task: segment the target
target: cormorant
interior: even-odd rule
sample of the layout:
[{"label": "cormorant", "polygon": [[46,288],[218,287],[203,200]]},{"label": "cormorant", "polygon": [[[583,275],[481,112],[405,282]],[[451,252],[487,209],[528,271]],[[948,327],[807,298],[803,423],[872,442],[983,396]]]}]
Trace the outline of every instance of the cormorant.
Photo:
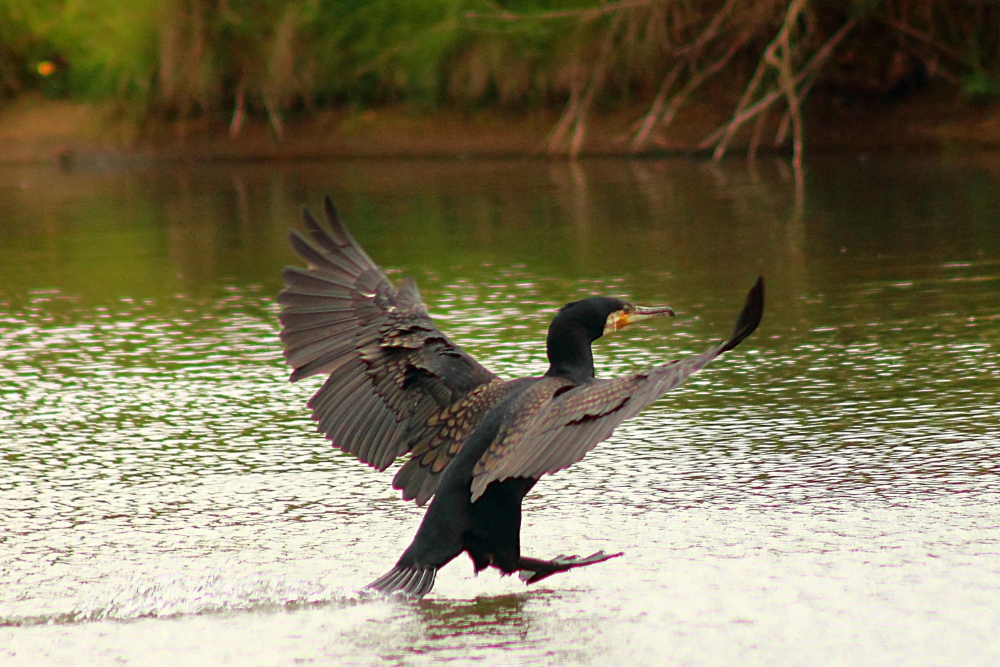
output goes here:
[{"label": "cormorant", "polygon": [[411,456],[394,477],[393,486],[421,506],[433,498],[413,541],[390,572],[368,585],[379,592],[423,596],[431,590],[438,569],[466,550],[477,572],[491,565],[507,575],[516,571],[529,584],[559,572],[620,556],[600,552],[581,558],[573,556],[544,560],[523,557],[519,540],[522,499],[543,474],[559,471],[578,461],[622,423],[755,331],[763,311],[763,282],[760,278],[750,291],[731,337],[702,353],[613,379],[595,379],[591,344],[600,337],[637,321],[674,313],[669,307],[643,308],[615,298],[594,296],[562,306],[550,325],[547,337],[548,371],[542,376],[503,380],[487,370],[439,330],[429,316],[412,277],[394,286],[343,226],[329,198],[324,199],[328,229],[303,210],[309,238],[292,229],[289,240],[310,268],[285,267],[286,288],[280,294],[283,349],[293,382],[318,373],[329,376],[308,403],[319,429],[336,447],[381,471],[406,452]]}]

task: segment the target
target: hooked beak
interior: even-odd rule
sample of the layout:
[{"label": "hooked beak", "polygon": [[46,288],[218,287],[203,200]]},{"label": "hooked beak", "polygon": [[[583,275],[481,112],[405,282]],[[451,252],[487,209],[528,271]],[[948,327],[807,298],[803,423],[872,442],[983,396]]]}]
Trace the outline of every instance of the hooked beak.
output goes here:
[{"label": "hooked beak", "polygon": [[672,308],[665,306],[652,307],[634,306],[632,310],[627,312],[623,311],[620,314],[614,321],[614,330],[616,331],[629,325],[658,317],[666,315],[673,317],[675,314]]}]

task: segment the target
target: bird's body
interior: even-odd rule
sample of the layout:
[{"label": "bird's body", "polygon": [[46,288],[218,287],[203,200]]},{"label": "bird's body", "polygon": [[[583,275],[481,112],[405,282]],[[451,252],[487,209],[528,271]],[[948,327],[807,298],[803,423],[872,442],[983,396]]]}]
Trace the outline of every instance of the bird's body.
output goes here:
[{"label": "bird's body", "polygon": [[476,572],[492,565],[506,575],[518,571],[528,584],[558,572],[620,556],[599,552],[585,558],[561,557],[548,561],[522,557],[519,540],[522,499],[543,474],[556,472],[579,460],[622,422],[753,333],[763,312],[763,282],[752,289],[731,338],[706,352],[615,379],[595,379],[591,346],[594,340],[633,322],[674,313],[668,308],[643,308],[609,297],[593,297],[565,305],[551,323],[546,346],[550,367],[544,376],[503,380],[486,370],[434,326],[411,279],[395,287],[346,231],[327,199],[328,231],[305,213],[311,241],[292,231],[292,243],[309,264],[309,269],[286,268],[286,288],[280,296],[286,361],[293,367],[292,381],[320,372],[330,376],[309,403],[320,429],[338,448],[381,470],[405,452],[411,455],[393,479],[393,486],[421,505],[432,500],[413,541],[390,572],[369,585],[377,590],[420,596],[432,589],[436,570],[464,551],[472,558]]}]

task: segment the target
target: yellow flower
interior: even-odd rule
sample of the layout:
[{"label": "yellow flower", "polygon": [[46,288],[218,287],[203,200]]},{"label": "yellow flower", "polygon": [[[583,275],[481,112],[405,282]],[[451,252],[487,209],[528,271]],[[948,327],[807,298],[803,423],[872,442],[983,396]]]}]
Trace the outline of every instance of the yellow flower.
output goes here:
[{"label": "yellow flower", "polygon": [[37,68],[38,73],[43,77],[47,77],[54,73],[57,67],[50,61],[42,61],[38,63]]}]

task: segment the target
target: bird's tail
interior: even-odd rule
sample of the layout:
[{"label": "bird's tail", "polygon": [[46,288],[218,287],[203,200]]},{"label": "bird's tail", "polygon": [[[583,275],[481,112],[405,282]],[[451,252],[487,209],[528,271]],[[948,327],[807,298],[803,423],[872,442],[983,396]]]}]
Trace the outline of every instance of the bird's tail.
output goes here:
[{"label": "bird's tail", "polygon": [[397,566],[381,577],[370,583],[365,587],[386,594],[400,593],[409,597],[421,597],[430,592],[434,585],[437,569],[433,567],[422,568],[418,567]]},{"label": "bird's tail", "polygon": [[745,303],[730,338],[722,348],[722,352],[732,350],[755,330],[759,324],[762,316],[764,304],[764,284],[763,277],[759,277],[755,284],[749,292]]}]

